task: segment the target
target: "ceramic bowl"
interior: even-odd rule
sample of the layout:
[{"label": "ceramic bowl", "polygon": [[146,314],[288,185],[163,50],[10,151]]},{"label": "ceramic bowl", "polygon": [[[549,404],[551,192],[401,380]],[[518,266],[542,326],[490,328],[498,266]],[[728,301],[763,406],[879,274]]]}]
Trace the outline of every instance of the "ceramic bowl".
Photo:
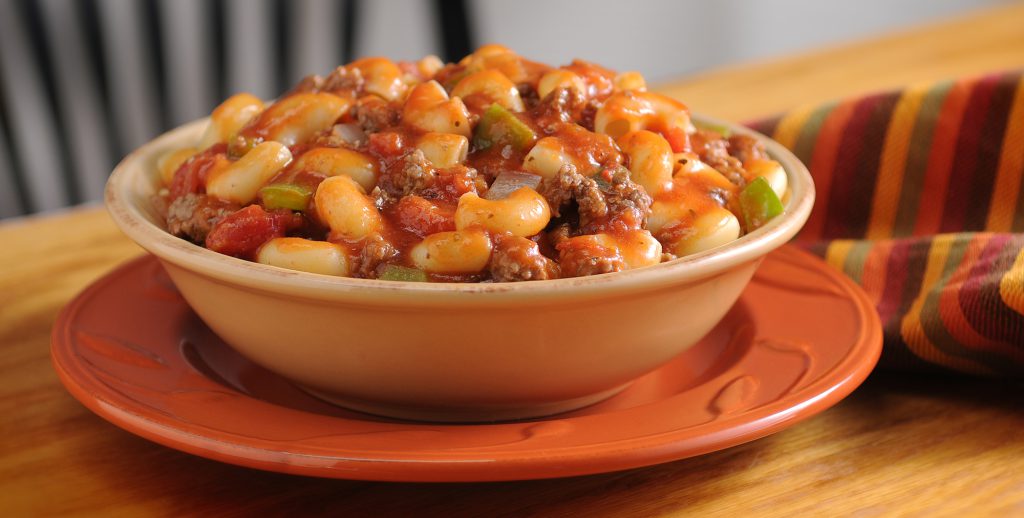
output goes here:
[{"label": "ceramic bowl", "polygon": [[154,159],[165,151],[195,144],[207,121],[198,121],[166,133],[127,156],[111,173],[104,199],[111,215],[123,232],[159,259],[187,302],[215,333],[246,357],[319,396],[349,408],[391,417],[439,421],[490,421],[535,417],[576,409],[612,396],[638,377],[666,363],[710,331],[734,303],[765,254],[790,240],[807,220],[815,196],[808,170],[784,147],[742,127],[697,117],[701,121],[762,138],[772,157],[784,165],[791,185],[784,213],[756,231],[718,248],[642,269],[588,277],[531,282],[474,284],[418,283],[330,277],[275,268],[219,254],[168,234],[151,201],[160,186]]}]

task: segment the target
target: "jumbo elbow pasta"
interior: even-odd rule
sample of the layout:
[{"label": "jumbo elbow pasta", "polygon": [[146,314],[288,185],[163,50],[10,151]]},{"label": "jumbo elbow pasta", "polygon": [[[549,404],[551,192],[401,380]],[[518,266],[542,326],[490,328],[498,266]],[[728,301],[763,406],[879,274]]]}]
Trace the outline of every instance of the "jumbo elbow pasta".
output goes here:
[{"label": "jumbo elbow pasta", "polygon": [[687,107],[678,101],[646,90],[644,78],[637,72],[618,73],[581,60],[556,68],[530,61],[501,46],[489,44],[457,63],[444,64],[434,56],[412,63],[369,57],[338,68],[325,77],[311,76],[271,104],[244,93],[231,97],[212,112],[208,128],[192,147],[172,150],[158,160],[154,173],[165,185],[160,197],[170,232],[221,253],[274,266],[328,275],[413,281],[502,282],[585,276],[648,266],[726,244],[778,215],[787,187],[785,172],[753,137],[694,127]]}]

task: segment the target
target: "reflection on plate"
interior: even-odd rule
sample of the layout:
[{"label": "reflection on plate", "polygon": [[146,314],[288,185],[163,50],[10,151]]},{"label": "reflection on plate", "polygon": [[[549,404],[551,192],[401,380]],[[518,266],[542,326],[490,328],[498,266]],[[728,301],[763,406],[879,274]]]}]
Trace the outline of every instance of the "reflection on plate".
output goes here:
[{"label": "reflection on plate", "polygon": [[266,470],[325,477],[398,481],[485,481],[559,477],[627,469],[679,459],[726,448],[776,432],[833,405],[859,385],[874,366],[881,350],[881,329],[872,305],[855,285],[813,256],[786,246],[767,257],[747,289],[722,322],[698,344],[611,399],[577,411],[546,418],[505,423],[461,425],[404,422],[350,411],[324,403],[244,358],[220,341],[189,309],[152,256],[133,260],[94,283],[63,310],[53,330],[52,353],[56,370],[71,393],[93,411],[118,426],[159,443],[208,458]]}]

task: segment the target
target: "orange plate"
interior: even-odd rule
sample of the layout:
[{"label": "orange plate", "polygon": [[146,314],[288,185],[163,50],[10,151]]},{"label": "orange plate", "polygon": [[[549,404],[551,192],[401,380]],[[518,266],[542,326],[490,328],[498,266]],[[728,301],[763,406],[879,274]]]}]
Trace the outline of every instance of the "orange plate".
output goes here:
[{"label": "orange plate", "polygon": [[749,286],[721,323],[695,346],[613,398],[576,412],[536,420],[489,424],[458,425],[405,422],[366,415],[325,404],[237,354],[216,337],[187,306],[153,257],[130,261],[90,286],[61,312],[52,335],[52,360],[65,386],[85,406],[119,427],[164,445],[212,459],[255,468],[295,474],[352,479],[399,481],[487,481],[562,477],[620,470],[680,459],[730,447],[774,433],[835,404],[860,384],[876,364],[881,348],[881,326],[870,302],[857,286],[813,256],[788,246],[769,254]]}]

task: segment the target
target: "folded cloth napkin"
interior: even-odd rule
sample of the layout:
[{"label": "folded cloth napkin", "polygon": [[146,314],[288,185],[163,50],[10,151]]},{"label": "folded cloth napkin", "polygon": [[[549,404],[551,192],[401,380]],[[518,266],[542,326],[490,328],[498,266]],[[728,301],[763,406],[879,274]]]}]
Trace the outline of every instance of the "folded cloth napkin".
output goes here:
[{"label": "folded cloth napkin", "polygon": [[1024,73],[1016,71],[963,80],[926,84],[825,105],[802,108],[749,125],[789,148],[810,168],[818,194],[811,217],[795,242],[816,253],[860,284],[877,307],[884,330],[884,346],[880,366],[908,370],[953,370],[973,374],[1018,378],[1024,377],[1024,121]]}]

